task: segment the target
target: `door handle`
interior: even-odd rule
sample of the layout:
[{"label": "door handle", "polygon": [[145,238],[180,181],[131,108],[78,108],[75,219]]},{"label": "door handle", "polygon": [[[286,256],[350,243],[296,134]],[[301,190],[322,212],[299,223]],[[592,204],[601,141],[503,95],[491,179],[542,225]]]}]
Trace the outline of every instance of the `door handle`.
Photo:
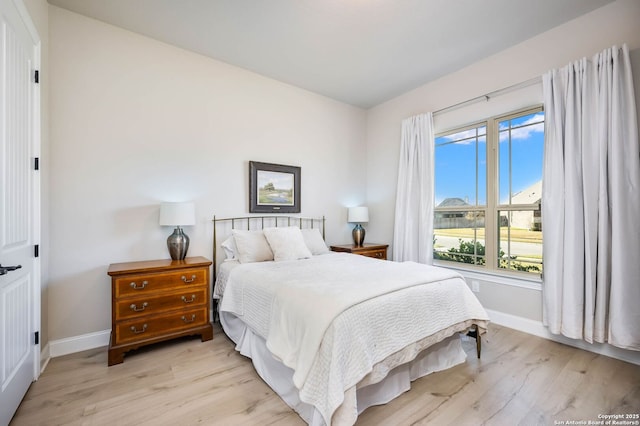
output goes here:
[{"label": "door handle", "polygon": [[13,271],[22,267],[21,265],[11,266],[2,266],[0,263],[0,275],[4,275],[11,271]]}]

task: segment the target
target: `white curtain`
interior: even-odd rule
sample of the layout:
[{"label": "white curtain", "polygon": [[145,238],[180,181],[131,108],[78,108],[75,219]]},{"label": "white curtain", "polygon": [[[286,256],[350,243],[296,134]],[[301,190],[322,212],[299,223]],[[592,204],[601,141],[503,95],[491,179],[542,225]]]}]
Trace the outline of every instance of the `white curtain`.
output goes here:
[{"label": "white curtain", "polygon": [[553,70],[543,75],[543,85],[546,122],[542,205],[544,240],[543,321],[552,333],[590,342],[606,342],[622,348],[640,350],[640,152],[634,91],[628,49],[625,45],[606,50],[589,60],[585,58],[558,70]]},{"label": "white curtain", "polygon": [[433,260],[433,211],[434,189],[433,175],[434,167],[434,147],[433,118],[431,113],[425,113],[405,119],[402,123],[402,130],[394,227],[393,250],[393,260],[398,261],[413,261],[421,263],[431,264]]}]

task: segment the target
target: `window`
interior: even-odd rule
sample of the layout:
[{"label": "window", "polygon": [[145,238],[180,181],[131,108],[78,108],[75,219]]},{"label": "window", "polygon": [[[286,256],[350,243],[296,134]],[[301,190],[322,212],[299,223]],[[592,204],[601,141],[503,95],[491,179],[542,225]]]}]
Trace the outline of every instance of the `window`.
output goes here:
[{"label": "window", "polygon": [[539,275],[542,271],[542,219],[540,213],[542,189],[542,173],[544,126],[544,115],[541,106],[498,117],[438,135],[435,140],[435,181],[434,260],[462,263],[474,268],[496,271],[515,271]]}]

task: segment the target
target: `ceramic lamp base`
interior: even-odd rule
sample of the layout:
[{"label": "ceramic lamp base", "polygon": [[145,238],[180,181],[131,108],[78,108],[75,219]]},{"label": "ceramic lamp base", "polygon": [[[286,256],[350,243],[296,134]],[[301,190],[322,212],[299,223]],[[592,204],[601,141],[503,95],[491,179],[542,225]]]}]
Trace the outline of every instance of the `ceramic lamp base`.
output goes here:
[{"label": "ceramic lamp base", "polygon": [[183,231],[180,227],[176,227],[173,233],[167,239],[167,245],[172,260],[184,260],[186,256],[189,246],[190,239]]},{"label": "ceramic lamp base", "polygon": [[357,224],[354,228],[352,232],[353,240],[354,240],[354,244],[359,247],[363,245],[364,240],[365,236],[365,229],[359,224]]}]

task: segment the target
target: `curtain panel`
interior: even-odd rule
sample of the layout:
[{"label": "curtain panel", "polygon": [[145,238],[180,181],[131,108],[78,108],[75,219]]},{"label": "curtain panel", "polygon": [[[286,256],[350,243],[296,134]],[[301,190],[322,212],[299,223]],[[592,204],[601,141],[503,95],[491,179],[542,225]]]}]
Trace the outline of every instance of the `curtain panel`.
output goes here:
[{"label": "curtain panel", "polygon": [[408,118],[402,121],[401,146],[400,153],[395,214],[393,245],[393,260],[398,261],[412,261],[429,264],[433,264],[433,221],[434,179],[433,175],[434,165],[434,144],[433,121],[432,113],[425,113]]},{"label": "curtain panel", "polygon": [[542,206],[544,239],[543,244],[544,276],[543,281],[543,321],[552,333],[590,342],[608,343],[625,349],[640,350],[640,151],[634,90],[628,49],[626,45],[605,50],[589,60],[585,58],[560,69],[550,71],[543,75],[544,106],[546,119]]}]

